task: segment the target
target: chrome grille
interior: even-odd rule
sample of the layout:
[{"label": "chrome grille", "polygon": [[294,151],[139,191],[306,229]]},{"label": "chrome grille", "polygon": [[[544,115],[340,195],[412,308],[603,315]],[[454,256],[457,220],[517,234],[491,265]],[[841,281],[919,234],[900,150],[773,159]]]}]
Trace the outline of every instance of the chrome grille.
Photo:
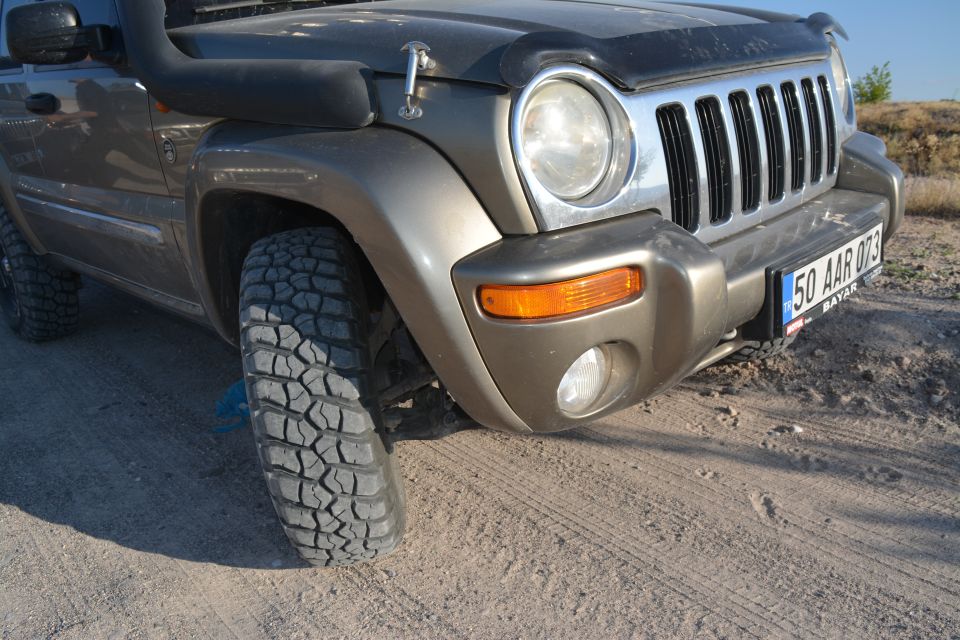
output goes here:
[{"label": "chrome grille", "polygon": [[680,105],[669,105],[657,109],[657,119],[666,157],[671,198],[671,205],[674,222],[689,231],[695,231],[698,225],[699,199],[696,162],[689,125],[684,108]]},{"label": "chrome grille", "polygon": [[811,174],[810,179],[812,183],[817,183],[823,178],[823,134],[821,126],[821,112],[811,79],[804,79],[801,83],[807,115],[808,129],[811,154]]},{"label": "chrome grille", "polygon": [[821,99],[823,103],[825,116],[825,126],[827,137],[827,175],[835,175],[837,166],[837,134],[836,121],[833,109],[833,102],[831,93],[828,82],[825,76],[819,76],[818,83]]},{"label": "chrome grille", "polygon": [[701,99],[696,102],[696,109],[702,137],[706,163],[711,223],[716,223],[729,219],[732,212],[732,189],[729,145],[719,103],[715,97]]},{"label": "chrome grille", "polygon": [[[690,136],[694,148],[686,147],[681,154],[676,143],[664,138],[664,156],[669,177],[671,211],[669,217],[677,224],[694,233],[708,235],[707,230],[775,205],[798,204],[833,185],[838,163],[838,135],[830,84],[826,75],[818,69],[818,73],[808,76],[789,76],[744,87],[719,95],[700,96],[693,101],[694,118],[687,115],[688,104],[670,104],[669,108],[676,121],[698,127]],[[690,181],[700,182],[699,200],[688,192]],[[692,178],[689,155],[692,151],[696,158]],[[666,106],[657,109],[658,122]],[[699,210],[689,212],[699,201]]]},{"label": "chrome grille", "polygon": [[783,197],[785,181],[785,151],[782,124],[773,88],[766,86],[757,89],[757,94],[760,105],[768,159],[768,201],[773,202]]},{"label": "chrome grille", "polygon": [[781,93],[783,97],[790,148],[791,189],[795,192],[799,191],[805,185],[805,175],[806,161],[803,116],[801,112],[795,86],[791,81],[781,84]]},{"label": "chrome grille", "polygon": [[761,188],[760,184],[761,174],[761,164],[759,144],[757,129],[750,104],[749,96],[743,90],[730,94],[729,98],[739,154],[741,185],[741,209],[742,213],[748,213],[756,209],[760,205]]},{"label": "chrome grille", "polygon": [[[773,219],[828,191],[836,185],[841,145],[855,132],[854,118],[840,112],[829,59],[727,74],[696,81],[676,82],[603,96],[624,112],[632,130],[626,133],[633,142],[622,187],[606,201],[587,198],[572,203],[555,197],[532,180],[526,183],[540,230],[548,231],[649,210],[677,223],[705,243],[713,243]],[[603,79],[574,65],[559,65],[542,71],[530,86],[554,77],[582,79],[587,83],[605,83]],[[803,80],[810,80],[820,127],[820,169],[815,158],[816,135],[812,136],[810,122],[815,120],[806,109],[810,95],[802,94]],[[787,83],[793,88],[794,104],[792,115],[796,144],[791,145],[788,115],[781,87]],[[512,122],[513,146],[521,123],[515,110]],[[799,180],[799,190],[793,191],[794,179]],[[813,183],[809,178],[820,175],[821,179]],[[796,170],[791,166],[800,157]]]}]

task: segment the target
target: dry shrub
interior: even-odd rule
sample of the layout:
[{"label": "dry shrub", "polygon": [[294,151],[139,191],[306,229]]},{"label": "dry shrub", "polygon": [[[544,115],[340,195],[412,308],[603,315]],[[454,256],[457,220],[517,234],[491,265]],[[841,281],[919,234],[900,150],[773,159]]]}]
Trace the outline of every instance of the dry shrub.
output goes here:
[{"label": "dry shrub", "polygon": [[858,106],[858,128],[879,137],[887,144],[888,156],[902,167],[907,176],[905,188],[908,214],[960,219],[960,102],[952,101],[935,102],[890,102],[862,105]]},{"label": "dry shrub", "polygon": [[899,102],[862,105],[858,107],[858,126],[862,130],[882,138],[887,144],[889,157],[896,162],[910,175],[952,177],[960,176],[960,102],[949,101],[923,103]]},{"label": "dry shrub", "polygon": [[907,214],[960,219],[960,175],[951,177],[908,177],[905,183]]}]

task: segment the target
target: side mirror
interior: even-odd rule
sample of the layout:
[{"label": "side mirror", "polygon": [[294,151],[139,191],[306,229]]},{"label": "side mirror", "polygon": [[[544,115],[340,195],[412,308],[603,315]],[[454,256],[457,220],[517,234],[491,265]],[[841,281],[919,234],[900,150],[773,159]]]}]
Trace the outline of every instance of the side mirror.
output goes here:
[{"label": "side mirror", "polygon": [[109,52],[111,47],[111,28],[104,25],[83,26],[76,8],[69,2],[49,1],[24,5],[10,10],[6,17],[7,43],[11,58],[20,64],[53,65],[74,63],[85,59],[88,55]]}]

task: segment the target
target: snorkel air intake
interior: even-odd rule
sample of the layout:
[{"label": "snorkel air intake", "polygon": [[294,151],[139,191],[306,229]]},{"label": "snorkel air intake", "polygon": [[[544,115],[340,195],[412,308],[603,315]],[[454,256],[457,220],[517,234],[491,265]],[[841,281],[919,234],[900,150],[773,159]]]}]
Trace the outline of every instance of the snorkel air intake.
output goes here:
[{"label": "snorkel air intake", "polygon": [[163,0],[117,0],[126,54],[139,79],[154,97],[172,109],[186,114],[289,125],[357,129],[371,124],[377,116],[377,100],[370,69],[360,62],[337,60],[269,59],[203,59],[190,57],[177,48],[167,36],[164,25],[165,5]]}]

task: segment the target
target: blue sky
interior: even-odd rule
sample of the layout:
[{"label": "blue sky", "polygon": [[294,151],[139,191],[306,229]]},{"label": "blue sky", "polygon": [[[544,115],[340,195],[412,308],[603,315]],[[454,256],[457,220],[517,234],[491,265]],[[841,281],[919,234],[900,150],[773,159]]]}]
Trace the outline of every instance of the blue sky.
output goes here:
[{"label": "blue sky", "polygon": [[701,2],[761,8],[806,16],[819,10],[831,14],[843,25],[850,37],[850,42],[840,42],[852,79],[861,76],[873,66],[890,60],[893,80],[893,100],[931,100],[949,98],[960,99],[960,0],[914,0],[910,1],[876,0],[847,0],[828,2],[824,0],[690,0]]}]

